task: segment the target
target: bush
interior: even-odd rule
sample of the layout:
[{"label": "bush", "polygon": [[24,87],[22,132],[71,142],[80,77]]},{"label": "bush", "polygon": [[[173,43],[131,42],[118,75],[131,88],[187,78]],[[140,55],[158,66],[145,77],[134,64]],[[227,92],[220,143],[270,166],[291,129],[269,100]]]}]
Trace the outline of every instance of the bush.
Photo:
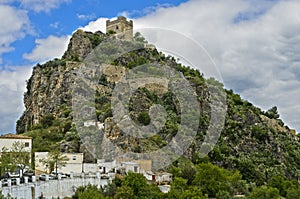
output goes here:
[{"label": "bush", "polygon": [[287,192],[286,199],[295,199],[300,198],[300,188],[295,188],[293,189],[288,189]]},{"label": "bush", "polygon": [[139,113],[137,118],[140,123],[144,125],[146,125],[150,124],[151,120],[150,116],[149,116],[148,112],[141,112]]}]

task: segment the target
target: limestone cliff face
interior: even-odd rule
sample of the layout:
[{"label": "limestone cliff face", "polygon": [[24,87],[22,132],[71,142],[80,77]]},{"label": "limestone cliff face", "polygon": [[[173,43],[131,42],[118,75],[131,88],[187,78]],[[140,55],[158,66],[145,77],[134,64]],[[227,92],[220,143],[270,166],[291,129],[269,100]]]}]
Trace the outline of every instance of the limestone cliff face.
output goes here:
[{"label": "limestone cliff face", "polygon": [[24,102],[26,110],[21,118],[18,123],[17,128],[17,132],[23,132],[29,130],[32,126],[37,124],[41,122],[42,118],[46,116],[51,114],[55,117],[62,117],[62,110],[64,107],[71,106],[71,92],[70,88],[73,81],[73,69],[81,64],[78,62],[74,62],[55,60],[42,65],[38,65],[34,67],[33,72],[31,77],[27,83],[27,91],[24,96]]},{"label": "limestone cliff face", "polygon": [[81,62],[91,51],[97,45],[105,38],[105,34],[100,32],[92,33],[79,30],[75,32],[70,40],[67,50],[61,59],[55,59],[42,65],[38,64],[33,68],[32,76],[30,78],[27,82],[27,91],[24,95],[24,102],[26,110],[25,111],[17,123],[17,132],[22,133],[31,129],[34,125],[39,124],[44,117],[50,115],[56,118],[67,117],[70,115],[63,115],[65,110],[71,108],[71,85],[74,80],[74,73],[73,69],[78,67],[82,64]]},{"label": "limestone cliff face", "polygon": [[68,49],[65,53],[62,58],[68,60],[82,61],[92,50],[94,48],[103,40],[106,38],[105,34],[99,31],[95,33],[89,32],[85,32],[81,30],[77,30],[72,36],[69,43],[68,48]]}]

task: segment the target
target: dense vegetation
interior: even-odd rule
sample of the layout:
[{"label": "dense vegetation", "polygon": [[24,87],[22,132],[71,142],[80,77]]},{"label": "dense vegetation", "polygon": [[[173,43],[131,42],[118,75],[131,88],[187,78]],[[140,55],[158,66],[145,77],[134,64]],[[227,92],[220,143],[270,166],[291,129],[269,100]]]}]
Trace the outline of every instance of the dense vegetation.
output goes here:
[{"label": "dense vegetation", "polygon": [[[225,125],[217,144],[207,156],[202,157],[199,150],[209,125],[211,107],[208,86],[216,89],[224,89],[222,84],[212,78],[206,80],[203,74],[196,70],[176,62],[175,58],[163,54],[155,49],[146,48],[127,53],[114,60],[111,64],[115,66],[123,66],[128,70],[143,64],[154,63],[165,64],[182,73],[196,91],[201,110],[201,115],[199,127],[195,141],[185,155],[185,159],[174,162],[170,168],[164,168],[174,174],[174,181],[168,194],[161,194],[156,187],[148,185],[140,175],[130,174],[120,181],[116,181],[104,189],[98,189],[94,187],[80,188],[72,198],[89,198],[90,194],[96,196],[92,198],[102,198],[106,197],[123,198],[202,198],[208,197],[229,198],[238,193],[246,194],[250,198],[277,198],[281,197],[292,198],[299,197],[299,186],[296,180],[300,177],[300,151],[299,136],[292,133],[288,127],[284,125],[275,106],[266,111],[261,110],[242,98],[231,90],[225,90],[227,110]],[[135,139],[135,142],[125,145],[122,139],[122,134],[114,141],[122,147],[137,153],[155,150],[166,145],[176,134],[180,125],[180,113],[176,96],[171,92],[157,93],[146,88],[140,88],[133,94],[128,108],[132,119],[141,125],[148,125],[151,119],[148,112],[152,104],[161,104],[167,112],[166,124],[158,134],[147,139]],[[74,124],[70,102],[64,102],[59,106],[60,114],[51,113],[44,115],[40,122],[30,127],[24,134],[33,137],[33,151],[50,151],[57,143],[61,144],[63,150],[75,152],[81,151],[80,140]],[[103,75],[99,78],[98,85],[106,89],[96,92],[95,97],[97,120],[101,122],[112,116],[111,103],[111,95],[116,83],[108,81],[107,76]],[[67,60],[61,60],[55,60],[44,65],[45,75],[51,79],[53,72],[49,71],[47,65],[64,64]],[[93,43],[93,47],[102,41],[98,34],[94,38],[90,33],[88,37]],[[118,50],[117,45],[107,45],[106,48],[112,51]],[[145,42],[138,34],[134,40]],[[27,96],[33,91],[28,87]],[[85,131],[92,131],[94,127],[89,127]],[[72,61],[80,61],[73,56]],[[29,80],[28,85],[33,83]]]},{"label": "dense vegetation", "polygon": [[193,198],[198,199],[205,199],[209,197],[220,199],[226,199],[237,198],[242,194],[251,199],[278,199],[282,197],[289,199],[296,199],[300,197],[300,189],[297,181],[291,181],[281,176],[274,177],[265,185],[261,186],[257,186],[253,183],[248,183],[242,179],[241,174],[236,170],[232,171],[207,163],[200,163],[200,164],[192,166],[191,165],[181,168],[173,167],[174,179],[171,185],[171,190],[167,193],[162,193],[156,185],[148,183],[142,174],[130,173],[122,179],[117,178],[107,186],[103,187],[99,189],[95,186],[79,187],[76,192],[72,197],[72,199],[88,199],[93,198],[97,199],[112,198],[132,199],[137,198],[162,199],[189,199]]}]

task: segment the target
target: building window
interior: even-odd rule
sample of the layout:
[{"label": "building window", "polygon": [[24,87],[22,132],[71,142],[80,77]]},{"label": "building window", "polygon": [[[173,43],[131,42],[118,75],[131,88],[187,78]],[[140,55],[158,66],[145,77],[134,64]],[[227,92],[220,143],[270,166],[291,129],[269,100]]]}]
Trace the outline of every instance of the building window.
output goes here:
[{"label": "building window", "polygon": [[71,159],[76,160],[76,156],[72,156],[74,157]]},{"label": "building window", "polygon": [[29,142],[25,142],[25,147],[29,147]]}]

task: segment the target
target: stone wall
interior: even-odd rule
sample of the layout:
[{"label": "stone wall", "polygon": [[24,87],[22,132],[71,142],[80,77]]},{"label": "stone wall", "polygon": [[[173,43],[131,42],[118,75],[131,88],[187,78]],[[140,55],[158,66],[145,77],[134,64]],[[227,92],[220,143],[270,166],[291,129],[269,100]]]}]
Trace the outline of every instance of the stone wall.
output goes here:
[{"label": "stone wall", "polygon": [[132,20],[128,21],[127,20],[125,17],[121,16],[120,15],[117,19],[117,20],[112,21],[108,20],[106,22],[106,30],[107,34],[109,31],[114,31],[119,39],[123,39],[128,40],[132,39],[133,35],[133,22]]},{"label": "stone wall", "polygon": [[43,181],[39,181],[34,183],[30,183],[10,186],[8,187],[2,187],[2,193],[5,197],[9,193],[13,198],[22,199],[31,199],[34,191],[35,199],[42,195],[47,199],[58,198],[71,197],[75,192],[77,188],[81,186],[85,186],[89,184],[98,186],[98,187],[102,186],[102,187],[108,184],[108,180],[104,179],[100,179],[100,175],[94,175],[96,176],[91,176],[71,178],[58,180]]}]

